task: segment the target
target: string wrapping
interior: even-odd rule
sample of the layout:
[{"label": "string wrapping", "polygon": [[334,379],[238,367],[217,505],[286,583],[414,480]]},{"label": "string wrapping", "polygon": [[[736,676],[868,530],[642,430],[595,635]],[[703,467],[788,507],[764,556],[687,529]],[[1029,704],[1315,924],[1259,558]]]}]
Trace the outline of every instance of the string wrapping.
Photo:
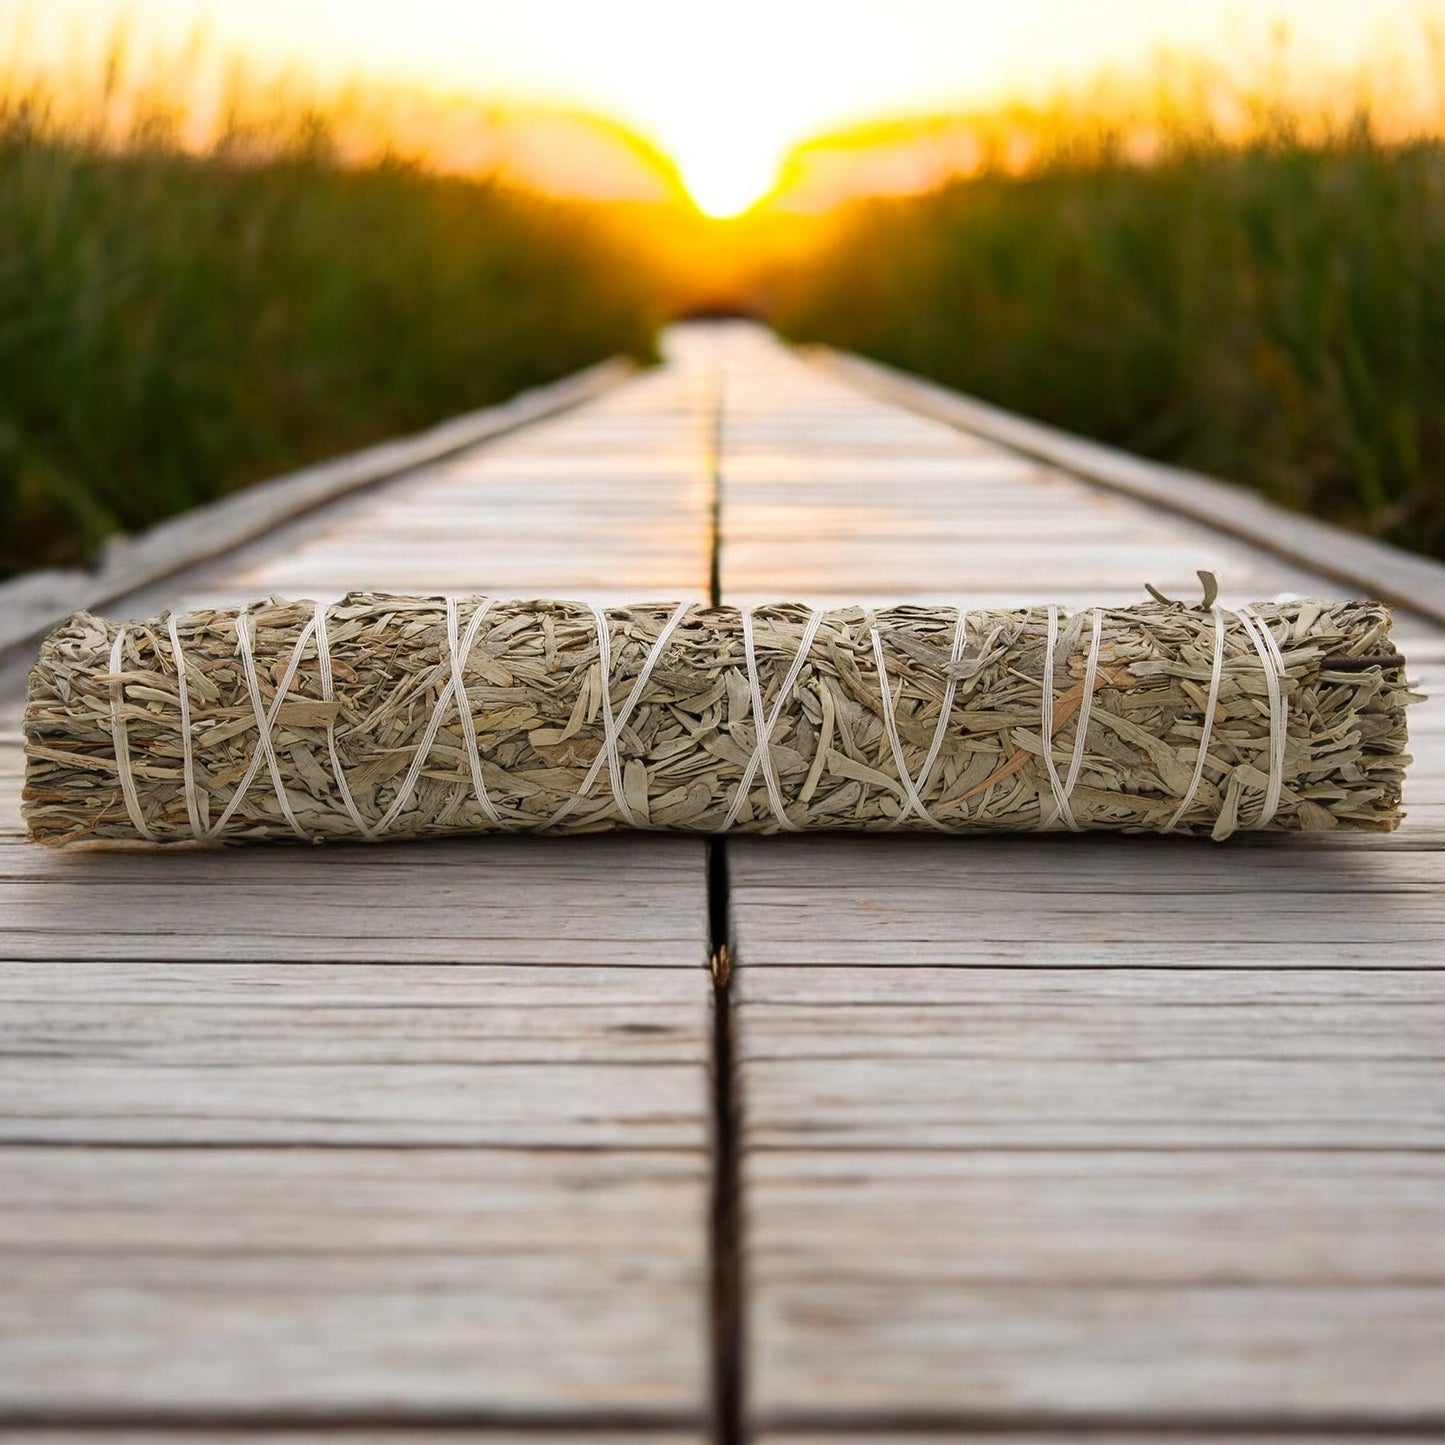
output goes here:
[{"label": "string wrapping", "polygon": [[32,837],[47,844],[362,840],[510,831],[576,833],[627,827],[706,833],[839,829],[967,832],[1111,830],[1225,836],[1252,830],[1392,829],[1399,822],[1410,690],[1389,640],[1390,614],[1380,603],[1295,600],[1231,609],[1155,600],[1129,607],[995,611],[926,605],[821,609],[790,603],[740,609],[685,603],[602,610],[573,602],[353,594],[330,606],[281,600],[118,625],[78,612],[47,637],[30,679],[24,809]]}]

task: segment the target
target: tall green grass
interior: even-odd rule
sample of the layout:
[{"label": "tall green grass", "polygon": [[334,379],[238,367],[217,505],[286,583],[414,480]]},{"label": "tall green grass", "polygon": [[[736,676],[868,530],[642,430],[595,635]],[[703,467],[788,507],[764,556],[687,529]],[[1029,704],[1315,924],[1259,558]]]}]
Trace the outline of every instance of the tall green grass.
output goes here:
[{"label": "tall green grass", "polygon": [[650,290],[628,245],[598,208],[544,201],[484,180],[434,174],[396,157],[345,161],[325,119],[303,114],[262,128],[238,124],[199,154],[164,114],[114,135],[57,122],[43,95],[0,100],[0,574],[36,565],[86,562],[111,531],[131,530],[269,473],[486,404],[619,351],[647,355],[656,324]]},{"label": "tall green grass", "polygon": [[1287,503],[1445,557],[1445,150],[1439,121],[1410,135],[1372,120],[1364,90],[1311,120],[1296,99],[1224,96],[1192,72],[1139,109],[1126,90],[1103,86],[1057,103],[954,118],[929,132],[974,167],[969,176],[918,198],[856,203],[833,218],[770,212],[715,226],[669,203],[620,209],[547,201],[489,180],[427,169],[425,141],[467,149],[471,119],[361,92],[328,107],[241,76],[199,132],[180,79],[138,87],[120,56],[99,79],[60,94],[0,77],[0,571],[89,560],[102,540],[279,470],[489,402],[617,351],[647,355],[661,314],[701,304],[748,304],[790,335],[860,350],[1125,448],[1242,480]]},{"label": "tall green grass", "polygon": [[1117,134],[1078,146],[1059,141],[1024,174],[996,166],[923,197],[856,205],[820,254],[769,277],[773,319],[789,335],[862,351],[1007,406],[1138,452],[1246,482],[1285,504],[1445,557],[1445,145],[1434,139],[1389,140],[1364,115],[1310,137],[1277,117],[1240,142],[1201,124],[1158,138],[1148,162],[1130,159]]}]

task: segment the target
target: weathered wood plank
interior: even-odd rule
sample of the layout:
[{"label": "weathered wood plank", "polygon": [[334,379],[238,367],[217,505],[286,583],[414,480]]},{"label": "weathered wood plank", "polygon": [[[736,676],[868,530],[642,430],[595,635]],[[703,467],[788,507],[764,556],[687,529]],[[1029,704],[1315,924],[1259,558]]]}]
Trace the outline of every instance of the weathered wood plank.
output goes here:
[{"label": "weathered wood plank", "polygon": [[[0,1420],[145,1425],[333,1425],[490,1422],[577,1427],[633,1421],[645,1435],[705,1415],[710,1003],[703,845],[687,839],[471,840],[441,846],[59,855],[18,842],[17,669],[10,669],[0,736],[0,1269],[9,1289],[0,1332]],[[107,605],[127,616],[203,599],[245,602],[277,588],[312,597],[363,587],[594,596],[702,595],[707,582],[708,373],[682,364],[647,375],[574,412],[289,522],[218,560]]]},{"label": "weathered wood plank", "polygon": [[[264,1440],[265,1445],[324,1445],[328,1441],[344,1440],[349,1445],[575,1445],[636,1445],[640,1439],[650,1445],[703,1445],[704,1437],[700,1433],[629,1429],[578,1429],[459,1427],[453,1424],[403,1429],[326,1422],[312,1428],[270,1429],[238,1437]],[[101,1425],[89,1427],[5,1430],[3,1437],[7,1445],[155,1445],[155,1431]],[[234,1445],[239,1433],[232,1425],[218,1425],[215,1429],[167,1427],[163,1436],[168,1445]]]},{"label": "weathered wood plank", "polygon": [[1266,1059],[1284,1063],[1355,1059],[1382,1062],[1432,1058],[1445,1031],[1445,971],[1235,970],[1223,975],[1212,969],[1045,968],[1020,971],[974,968],[759,967],[739,972],[736,996],[740,1008],[765,1011],[769,1038],[744,1041],[747,1056],[761,1062],[816,1061],[831,1057],[976,1062],[995,1060],[1166,1064],[1200,1058]]},{"label": "weathered wood plank", "polygon": [[154,853],[56,852],[0,839],[0,954],[13,958],[230,960],[559,964],[609,962],[617,966],[701,966],[705,953],[705,919],[698,911],[704,885],[703,845],[689,840],[619,836],[570,840],[514,838],[403,845]]},{"label": "weathered wood plank", "polygon": [[1228,1148],[1232,1147],[1445,1148],[1445,1067],[1440,1043],[1445,1012],[1445,973],[1419,974],[1397,989],[1385,975],[1322,977],[1307,991],[1232,989],[1233,975],[1206,980],[1151,973],[1121,981],[1118,973],[1027,972],[1017,976],[973,969],[940,973],[925,997],[914,997],[912,970],[894,969],[894,1001],[853,1004],[741,1005],[740,1055],[748,1082],[747,1141],[751,1147],[910,1149],[998,1147]]},{"label": "weathered wood plank", "polygon": [[1253,1420],[1438,1422],[1441,1414],[1438,1361],[1445,1355],[1445,1286],[1219,1285],[1161,1288],[1125,1283],[1085,1289],[1045,1281],[1033,1286],[921,1287],[906,1279],[855,1280],[841,1273],[812,1284],[805,1293],[760,1289],[751,1315],[756,1409],[764,1423],[819,1416],[856,1421],[914,1415],[957,1420],[1013,1414],[1041,1423],[1058,1414],[1114,1422],[1129,1415],[1148,1420],[1210,1421],[1220,1428]]},{"label": "weathered wood plank", "polygon": [[[637,1445],[640,1440],[649,1445],[704,1445],[702,1433],[630,1429],[583,1429],[460,1427],[454,1424],[412,1428],[339,1424],[333,1421],[310,1427],[239,1434],[239,1438],[261,1439],[268,1445],[324,1445],[328,1441],[344,1440],[349,1445]],[[4,1430],[5,1445],[156,1445],[154,1430],[99,1425],[88,1427]],[[228,1424],[213,1428],[178,1428],[168,1424],[163,1435],[168,1445],[234,1445],[239,1431]]]},{"label": "weathered wood plank", "polygon": [[775,1281],[811,1282],[836,1277],[904,1279],[941,1289],[984,1283],[1106,1284],[1126,1278],[1159,1286],[1201,1284],[1445,1284],[1445,1155],[1401,1150],[1340,1151],[1114,1150],[835,1150],[808,1148],[754,1152],[746,1169],[754,1220],[748,1238],[750,1261]]},{"label": "weathered wood plank", "polygon": [[706,1132],[709,1102],[704,1049],[708,1008],[701,961],[695,970],[506,967],[370,968],[273,965],[0,964],[0,1083],[6,1104],[0,1139],[13,1142],[470,1144],[588,1148],[697,1147]]},{"label": "weathered wood plank", "polygon": [[972,606],[1026,605],[1044,598],[1077,605],[1139,601],[1146,580],[1175,595],[1198,596],[1198,568],[1217,572],[1231,604],[1286,591],[1318,591],[1319,578],[1300,567],[1287,567],[1259,546],[1145,506],[930,418],[877,402],[834,378],[808,369],[759,338],[736,333],[730,342],[724,464],[725,530],[723,581],[727,600],[738,603],[785,595],[822,602],[922,598],[965,601]]},{"label": "weathered wood plank", "polygon": [[1020,1428],[1005,1417],[982,1422],[970,1421],[960,1429],[957,1422],[925,1416],[915,1417],[911,1428],[895,1419],[892,1428],[858,1428],[854,1422],[836,1420],[826,1429],[791,1424],[781,1429],[766,1429],[753,1437],[758,1445],[835,1445],[842,1439],[862,1445],[921,1445],[922,1441],[939,1437],[967,1441],[969,1445],[1075,1445],[1082,1439],[1093,1445],[1136,1445],[1141,1438],[1167,1440],[1172,1445],[1236,1445],[1243,1439],[1254,1445],[1378,1445],[1381,1439],[1437,1445],[1440,1438],[1437,1428],[1393,1425],[1386,1430],[1341,1431],[1333,1422],[1323,1421],[1317,1429],[1283,1428],[1250,1420],[1235,1428],[1179,1428],[1175,1422],[1159,1422],[1159,1428],[1152,1430],[1149,1422],[1123,1422],[1111,1429],[1091,1422],[1083,1429],[1077,1421],[1055,1421],[1055,1428]]},{"label": "weathered wood plank", "polygon": [[[1111,840],[820,840],[730,845],[750,1288],[748,1367],[763,1425],[928,1426],[1076,1419],[1118,1427],[1439,1422],[1445,1293],[1440,1200],[1441,845],[1445,840],[1445,712],[1421,708],[1410,823],[1390,839],[1249,839],[1228,850]],[[0,905],[17,925],[0,950],[1,1076],[19,1106],[0,1156],[0,1253],[21,1281],[0,1408],[63,1417],[458,1418],[677,1421],[702,1415],[707,1018],[702,847],[686,840],[482,841],[454,847],[57,859],[0,839]],[[1135,599],[1143,579],[1193,597],[1196,566],[1221,571],[1230,601],[1327,585],[1256,546],[1165,514],[837,385],[747,330],[685,335],[668,366],[567,417],[326,509],[124,607],[354,587],[549,592],[608,600],[703,595],[714,369],[725,368],[722,568],[729,597],[1096,602]],[[1443,635],[1410,618],[1401,633],[1432,679],[1445,661]],[[13,839],[15,770],[0,726],[0,830]]]},{"label": "weathered wood plank", "polygon": [[[1252,1426],[1243,1435],[1253,1445],[1379,1445],[1380,1433],[1371,1431],[1366,1433],[1339,1432],[1326,1425],[1319,1433],[1260,1431]],[[1037,1430],[969,1429],[966,1438],[970,1445],[1076,1445],[1082,1436],[1077,1429]],[[757,1445],[837,1445],[838,1433],[803,1429],[768,1430],[755,1437]],[[875,1430],[859,1433],[850,1428],[847,1438],[862,1445],[918,1445],[937,1431],[926,1426],[922,1432]],[[1169,1427],[1166,1439],[1173,1445],[1235,1445],[1243,1436],[1236,1430],[1182,1431]],[[1131,1429],[1109,1430],[1090,1427],[1085,1438],[1093,1445],[1137,1445],[1140,1433]],[[1388,1438],[1401,1441],[1438,1442],[1438,1433],[1429,1428],[1420,1431],[1392,1430]]]},{"label": "weathered wood plank", "polygon": [[[750,1274],[749,1373],[761,1438],[781,1443],[828,1424],[872,1439],[908,1422],[938,1433],[1006,1421],[1021,1440],[1061,1419],[1142,1436],[1199,1425],[1207,1439],[1289,1422],[1293,1433],[1445,1418],[1444,1357],[1445,1119],[1445,867],[1445,705],[1417,709],[1406,826],[1390,837],[1244,838],[1228,849],[1113,839],[795,839],[730,843],[733,985]],[[1330,595],[1335,584],[1267,552],[1268,534],[1237,536],[1090,484],[975,435],[898,412],[816,370],[809,376],[755,332],[730,333],[723,464],[725,597],[744,602],[784,592],[818,602],[929,597],[969,606],[1132,601],[1145,579],[1183,597],[1197,597],[1196,567],[1219,573],[1229,604],[1283,591]],[[1413,669],[1438,690],[1444,633],[1413,616],[1399,630]]]},{"label": "weathered wood plank", "polygon": [[1204,843],[1075,838],[962,840],[909,839],[738,840],[731,845],[738,954],[756,964],[1039,966],[1113,965],[1241,968],[1338,966],[1436,967],[1445,944],[1445,876],[1434,853],[1361,848],[1219,847]]},{"label": "weathered wood plank", "polygon": [[862,358],[818,350],[817,363],[884,399],[968,432],[971,440],[987,439],[1155,507],[1207,524],[1213,529],[1268,548],[1282,558],[1387,601],[1410,607],[1440,623],[1445,623],[1445,565],[1268,503],[1258,493],[1183,469],[1151,462],[939,387],[924,380]]},{"label": "weathered wood plank", "polygon": [[557,968],[504,963],[389,966],[285,962],[281,964],[218,963],[200,970],[186,963],[0,961],[0,1051],[9,1062],[43,1058],[65,1046],[86,1057],[141,1064],[162,1057],[172,1066],[251,1063],[294,1065],[354,1061],[361,1055],[376,1062],[522,1066],[535,1062],[652,1066],[699,1063],[695,1045],[709,1008],[695,968],[630,969],[608,961]]},{"label": "weathered wood plank", "polygon": [[0,1266],[7,1281],[7,1317],[0,1329],[0,1416],[55,1412],[346,1412],[388,1416],[516,1409],[555,1418],[590,1410],[690,1412],[696,1408],[705,1294],[695,1221],[705,1206],[706,1164],[696,1151],[652,1155],[517,1151],[193,1150],[167,1153],[161,1170],[151,1150],[0,1150]]}]

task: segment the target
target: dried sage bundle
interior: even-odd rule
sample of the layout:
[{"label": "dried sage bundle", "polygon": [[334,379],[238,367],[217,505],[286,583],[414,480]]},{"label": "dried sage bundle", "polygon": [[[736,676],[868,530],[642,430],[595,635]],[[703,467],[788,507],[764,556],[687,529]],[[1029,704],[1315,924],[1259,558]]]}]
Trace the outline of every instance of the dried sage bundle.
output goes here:
[{"label": "dried sage bundle", "polygon": [[388,839],[505,831],[581,833],[627,827],[691,832],[930,829],[953,832],[1097,829],[1227,836],[1243,829],[1393,829],[1399,820],[1409,693],[1383,604],[1297,600],[1235,610],[1154,600],[1125,608],[970,611],[930,605],[820,610],[792,603],[741,609],[690,604],[597,609],[578,603],[353,594],[328,607],[284,600],[119,625],[77,612],[45,639],[29,684],[24,811],[32,838],[44,843]]}]

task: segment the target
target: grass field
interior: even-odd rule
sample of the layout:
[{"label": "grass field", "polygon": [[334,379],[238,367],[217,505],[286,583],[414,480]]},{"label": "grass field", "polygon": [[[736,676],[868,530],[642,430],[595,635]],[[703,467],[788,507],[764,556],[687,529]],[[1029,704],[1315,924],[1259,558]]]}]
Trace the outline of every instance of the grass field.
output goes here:
[{"label": "grass field", "polygon": [[658,319],[634,253],[599,208],[544,201],[489,182],[435,174],[395,158],[343,164],[324,122],[305,117],[193,154],[166,124],[133,126],[121,145],[57,124],[33,98],[0,102],[0,574],[38,565],[84,563],[110,532],[134,529],[259,477],[491,402],[614,353],[649,354]]},{"label": "grass field", "polygon": [[1062,136],[1022,175],[995,165],[928,196],[855,205],[819,256],[767,278],[772,317],[788,336],[852,348],[1120,447],[1248,483],[1283,503],[1445,557],[1445,146],[1435,139],[1389,140],[1359,115],[1310,136],[1275,117],[1239,143],[1201,125],[1164,144],[1147,164],[1129,158],[1117,139]]},{"label": "grass field", "polygon": [[7,89],[0,77],[0,571],[89,561],[104,538],[305,461],[421,426],[619,352],[647,356],[669,311],[746,302],[791,337],[857,349],[1087,435],[1253,485],[1286,504],[1445,557],[1445,142],[1381,126],[1361,105],[1309,126],[1270,102],[1224,128],[1199,96],[1159,96],[1143,118],[1096,95],[1062,108],[948,119],[975,155],[971,174],[925,196],[855,203],[828,217],[772,211],[716,225],[674,203],[621,206],[546,201],[471,174],[444,174],[380,146],[359,158],[349,121],[284,99],[237,112],[204,146],[182,141],[185,117],[161,103],[117,108],[109,91],[59,117],[47,96]]}]

